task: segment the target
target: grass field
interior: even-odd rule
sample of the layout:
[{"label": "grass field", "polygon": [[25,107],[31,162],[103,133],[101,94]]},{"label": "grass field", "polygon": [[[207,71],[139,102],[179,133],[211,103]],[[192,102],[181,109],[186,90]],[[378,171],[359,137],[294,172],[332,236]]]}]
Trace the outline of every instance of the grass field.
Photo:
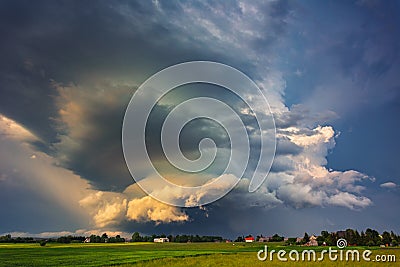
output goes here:
[{"label": "grass field", "polygon": [[[148,266],[220,266],[249,266],[253,267],[262,266],[373,266],[400,266],[400,248],[372,249],[373,253],[369,258],[374,259],[374,255],[396,255],[396,263],[390,262],[385,263],[369,262],[330,262],[326,256],[324,262],[279,262],[275,257],[273,262],[267,261],[262,262],[257,259],[257,251],[263,248],[265,244],[257,243],[250,244],[240,243],[227,243],[190,243],[186,244],[172,243],[157,244],[153,243],[128,243],[124,244],[48,244],[44,247],[40,247],[39,244],[0,244],[0,266],[110,266],[114,265],[143,267]],[[308,248],[302,247],[285,247],[278,244],[268,243],[268,249],[283,249],[287,251],[294,248],[299,251]],[[325,248],[319,247],[313,249],[320,251]]]}]

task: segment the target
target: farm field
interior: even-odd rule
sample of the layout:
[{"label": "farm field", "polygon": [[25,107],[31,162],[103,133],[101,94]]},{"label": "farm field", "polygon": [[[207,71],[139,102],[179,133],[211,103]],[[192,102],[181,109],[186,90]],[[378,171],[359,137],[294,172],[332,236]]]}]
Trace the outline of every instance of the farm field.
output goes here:
[{"label": "farm field", "polygon": [[[275,257],[273,262],[267,261],[259,261],[256,256],[258,250],[262,249],[266,243],[254,243],[250,244],[240,243],[200,243],[166,243],[162,244],[148,243],[125,243],[121,244],[48,244],[44,247],[40,247],[39,244],[0,244],[0,266],[110,266],[114,265],[143,267],[148,266],[248,266],[256,267],[261,266],[374,266],[399,266],[400,248],[381,249],[377,248],[371,249],[374,253],[369,257],[374,260],[374,255],[396,255],[397,262],[378,263],[374,262],[330,262],[326,256],[324,262],[279,262]],[[299,251],[307,248],[303,247],[285,247],[278,244],[268,243],[268,249],[285,250],[295,249]],[[323,247],[315,247],[315,251],[321,251]],[[361,247],[357,249],[365,249]]]}]

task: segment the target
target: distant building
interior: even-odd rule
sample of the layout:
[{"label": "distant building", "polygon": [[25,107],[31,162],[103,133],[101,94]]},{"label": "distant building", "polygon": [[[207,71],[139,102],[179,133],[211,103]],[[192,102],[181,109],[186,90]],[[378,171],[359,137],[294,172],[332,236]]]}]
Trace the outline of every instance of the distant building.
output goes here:
[{"label": "distant building", "polygon": [[87,237],[84,241],[84,243],[90,243],[90,237]]},{"label": "distant building", "polygon": [[170,242],[169,241],[169,239],[165,237],[163,238],[154,238],[153,242],[158,243]]},{"label": "distant building", "polygon": [[301,243],[303,240],[303,238],[301,237],[297,237],[296,239],[296,243]]},{"label": "distant building", "polygon": [[247,237],[245,238],[245,242],[250,243],[255,241],[254,237],[252,236]]},{"label": "distant building", "polygon": [[260,237],[258,241],[261,242],[268,242],[269,240],[269,238],[267,237]]},{"label": "distant building", "polygon": [[306,243],[306,246],[318,246],[317,238],[313,235],[309,238],[309,242]]}]

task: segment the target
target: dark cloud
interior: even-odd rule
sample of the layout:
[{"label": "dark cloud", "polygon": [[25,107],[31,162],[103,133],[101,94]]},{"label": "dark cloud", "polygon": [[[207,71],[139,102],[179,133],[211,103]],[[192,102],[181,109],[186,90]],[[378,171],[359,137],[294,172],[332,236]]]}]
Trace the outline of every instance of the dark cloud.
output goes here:
[{"label": "dark cloud", "polygon": [[[186,85],[175,89],[164,96],[151,112],[146,127],[146,136],[147,146],[151,158],[155,160],[156,167],[157,165],[160,172],[161,170],[172,173],[178,171],[171,166],[166,168],[167,160],[164,155],[161,144],[161,128],[166,117],[178,104],[195,97],[210,97],[221,101],[229,105],[239,116],[246,127],[249,138],[251,149],[249,164],[244,176],[252,175],[259,159],[260,151],[259,125],[253,115],[242,113],[242,110],[249,107],[236,95],[224,88],[217,86],[206,84],[196,84],[194,85]],[[226,150],[231,148],[230,140],[227,131],[215,121],[208,119],[196,119],[187,124],[182,130],[180,137],[180,146],[184,155],[189,158],[194,159],[200,156],[198,145],[201,140],[205,138],[210,138],[215,142],[217,149],[216,159],[206,171],[214,175],[221,175],[227,165],[230,155],[226,155]],[[186,172],[185,175],[191,175]]]},{"label": "dark cloud", "polygon": [[334,112],[330,110],[325,110],[316,112],[312,110],[308,107],[304,105],[300,104],[295,104],[290,107],[290,109],[285,112],[275,114],[275,124],[278,129],[286,129],[286,128],[299,126],[314,127],[318,125],[324,125],[337,119],[338,119],[338,115]]},{"label": "dark cloud", "polygon": [[[158,11],[152,3],[127,2],[111,3],[100,1],[96,3],[63,1],[59,2],[40,1],[35,3],[3,2],[0,33],[4,38],[0,46],[1,56],[4,59],[0,65],[0,81],[2,85],[0,89],[0,112],[21,122],[45,141],[39,148],[59,157],[62,165],[91,181],[93,185],[105,189],[119,190],[131,182],[122,158],[120,139],[121,124],[124,110],[133,90],[123,95],[118,107],[111,107],[102,102],[85,103],[85,120],[80,123],[91,126],[90,136],[77,140],[68,136],[68,129],[61,129],[58,119],[60,107],[53,101],[60,96],[52,85],[54,82],[66,85],[72,83],[78,86],[78,90],[86,90],[96,94],[100,90],[112,90],[111,84],[96,88],[99,82],[122,79],[132,81],[132,89],[150,75],[166,66],[187,60],[206,59],[237,62],[242,60],[219,51],[197,46],[199,32],[188,33],[183,30],[176,20],[184,12],[185,6],[178,2],[162,3],[162,12]],[[63,145],[68,138],[77,145],[71,148]],[[223,18],[218,18],[219,23],[226,24]],[[182,36],[188,36],[188,40],[182,40]],[[247,70],[252,68],[246,62]],[[222,6],[218,8],[224,10]]]},{"label": "dark cloud", "polygon": [[54,126],[58,133],[58,140],[51,145],[52,153],[58,160],[60,165],[72,170],[89,181],[94,187],[105,190],[121,190],[133,182],[126,166],[123,156],[121,139],[122,131],[121,127],[127,104],[134,89],[130,86],[118,85],[113,85],[109,83],[102,83],[88,87],[83,87],[71,85],[53,84],[58,94],[55,101],[59,111],[57,116],[54,120]]}]

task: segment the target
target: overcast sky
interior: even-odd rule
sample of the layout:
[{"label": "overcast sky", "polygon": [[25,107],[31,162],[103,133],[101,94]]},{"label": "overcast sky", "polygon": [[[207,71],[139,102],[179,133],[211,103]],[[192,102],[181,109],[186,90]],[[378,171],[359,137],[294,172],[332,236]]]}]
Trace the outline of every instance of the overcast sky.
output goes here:
[{"label": "overcast sky", "polygon": [[[321,230],[335,231],[348,228],[390,230],[400,233],[400,218],[397,211],[400,198],[399,136],[400,96],[400,5],[398,1],[354,1],[157,1],[0,1],[0,191],[0,233],[49,235],[122,232],[221,235],[227,237],[250,234],[301,236],[306,232],[319,234]],[[269,101],[276,126],[277,148],[275,159],[267,179],[255,193],[248,193],[249,174],[248,170],[235,188],[222,199],[200,208],[178,208],[161,203],[146,195],[134,182],[124,161],[121,142],[122,122],[129,101],[136,90],[147,78],[168,66],[192,60],[209,60],[230,65],[242,71],[257,83]],[[179,88],[160,101],[150,116],[148,144],[151,156],[157,166],[178,181],[186,181],[184,177],[169,173],[157,136],[162,121],[172,108],[184,100],[197,96],[213,97],[231,105],[251,130],[255,122],[237,97],[215,86],[197,85]],[[230,148],[224,130],[210,121],[200,120],[184,129],[180,138],[184,154],[196,157],[198,141],[206,137],[213,138],[219,150],[219,159],[207,173],[191,177],[200,181],[218,176],[219,167],[227,163],[226,150]],[[258,153],[256,148],[250,158],[250,166],[255,166],[253,159]],[[169,192],[171,198],[182,198],[179,192]],[[257,147],[257,137],[255,133],[250,146]],[[144,173],[142,178],[150,184],[154,181]]]}]

